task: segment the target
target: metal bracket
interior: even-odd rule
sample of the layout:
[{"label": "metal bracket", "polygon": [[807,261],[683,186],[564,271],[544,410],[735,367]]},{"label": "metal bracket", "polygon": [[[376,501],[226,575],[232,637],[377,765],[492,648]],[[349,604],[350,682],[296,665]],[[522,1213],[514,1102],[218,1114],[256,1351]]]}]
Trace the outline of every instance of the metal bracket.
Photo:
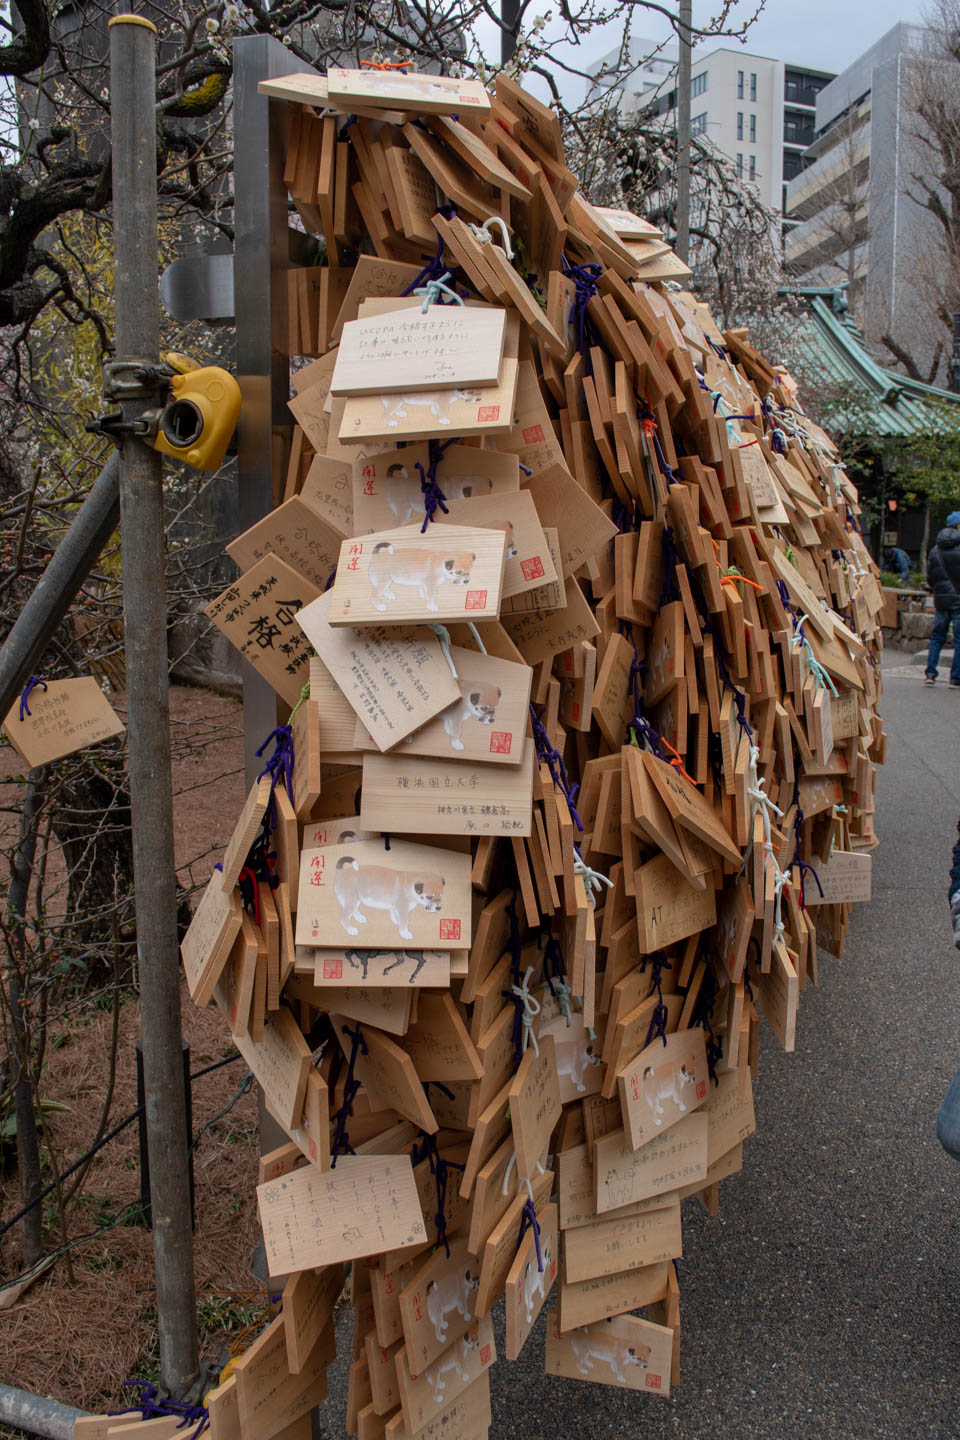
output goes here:
[{"label": "metal bracket", "polygon": [[130,360],[112,360],[104,363],[102,393],[105,400],[113,402],[154,399],[158,392],[167,392],[173,372],[169,366],[153,362]]},{"label": "metal bracket", "polygon": [[127,437],[134,436],[146,440],[152,439],[158,432],[162,409],[153,409],[144,412],[137,420],[126,420],[120,411],[106,413],[85,425],[85,430],[89,433],[101,435],[118,443]]}]

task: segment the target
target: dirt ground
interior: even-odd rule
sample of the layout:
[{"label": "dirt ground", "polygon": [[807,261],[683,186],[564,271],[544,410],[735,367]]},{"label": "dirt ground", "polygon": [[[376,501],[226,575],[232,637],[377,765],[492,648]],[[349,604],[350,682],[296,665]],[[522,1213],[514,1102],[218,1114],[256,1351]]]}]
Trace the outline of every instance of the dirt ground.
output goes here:
[{"label": "dirt ground", "polygon": [[[68,1236],[72,1239],[120,1222],[72,1251],[73,1280],[62,1258],[11,1307],[0,1310],[0,1381],[96,1411],[126,1403],[121,1382],[132,1377],[156,1379],[152,1237],[140,1224],[124,1223],[123,1210],[140,1195],[138,1128],[135,1121],[94,1158],[79,1196],[68,1208]],[[194,1152],[196,1230],[194,1247],[203,1354],[214,1357],[250,1323],[260,1321],[266,1298],[249,1268],[256,1238],[257,1104],[254,1086],[203,1134]],[[237,702],[199,689],[177,686],[171,692],[176,864],[183,885],[203,882],[225,844],[243,799],[241,707]],[[95,1135],[106,1092],[112,1018],[109,1009],[77,1005],[58,1021],[48,1056],[43,1091],[70,1108],[51,1117],[52,1136],[61,1169],[83,1154]],[[120,1010],[117,1075],[108,1124],[111,1128],[137,1108],[135,1050],[140,1024],[139,1005],[130,989]],[[182,1016],[193,1073],[226,1057],[234,1048],[216,1008],[199,1013],[183,987]],[[247,1070],[240,1059],[196,1080],[192,1087],[194,1135],[233,1100]],[[0,838],[14,826],[20,786],[10,781],[23,767],[10,749],[1,749],[0,764]],[[16,1228],[0,1241],[0,1283],[17,1275],[20,1236]],[[20,1190],[14,1170],[2,1176],[2,1216],[15,1213]],[[46,1242],[50,1248],[60,1243],[56,1210],[48,1201],[45,1207]],[[123,696],[110,700],[123,716]]]}]

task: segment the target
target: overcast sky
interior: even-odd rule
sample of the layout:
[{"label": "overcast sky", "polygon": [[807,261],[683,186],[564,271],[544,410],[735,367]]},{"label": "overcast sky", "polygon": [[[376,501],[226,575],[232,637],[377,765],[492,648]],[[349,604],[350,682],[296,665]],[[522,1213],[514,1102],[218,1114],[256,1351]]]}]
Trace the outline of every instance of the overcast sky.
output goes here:
[{"label": "overcast sky", "polygon": [[[749,30],[744,46],[746,51],[838,74],[899,21],[920,23],[931,0],[767,0],[762,14]],[[579,50],[560,44],[555,52],[578,69],[584,69],[619,43],[620,35],[615,27],[607,26]],[[638,4],[634,14],[634,36],[659,42],[671,36],[670,25],[653,11],[643,11]],[[475,28],[483,53],[491,57],[499,54],[499,36],[492,24],[481,20]],[[720,8],[720,0],[693,0],[694,23],[706,26]],[[583,80],[560,81],[568,104],[577,104],[584,94]],[[736,0],[732,11],[738,21],[749,17],[758,0]],[[523,82],[547,100],[548,90],[532,75]],[[548,39],[563,34],[562,22],[554,18],[547,31]],[[529,11],[533,14],[556,10],[546,0]],[[737,45],[738,41],[708,41],[711,48],[719,44]],[[674,9],[678,0],[657,0]]]},{"label": "overcast sky", "polygon": [[[822,70],[840,72],[899,21],[921,22],[929,0],[768,0],[763,12],[747,34],[746,49],[755,53]],[[720,6],[693,0],[694,22],[705,26]],[[745,18],[755,8],[751,0],[738,0],[734,11]],[[659,38],[663,28],[648,26],[649,33]]]}]

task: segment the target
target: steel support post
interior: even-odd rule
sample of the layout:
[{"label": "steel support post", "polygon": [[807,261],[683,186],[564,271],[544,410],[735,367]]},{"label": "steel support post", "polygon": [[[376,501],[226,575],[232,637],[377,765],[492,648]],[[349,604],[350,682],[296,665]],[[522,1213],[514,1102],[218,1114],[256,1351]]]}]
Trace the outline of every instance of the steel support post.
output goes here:
[{"label": "steel support post", "polygon": [[[199,1373],[187,1142],[184,1130],[184,1096],[169,734],[166,589],[161,455],[130,434],[120,442],[120,491],[130,780],[143,1058],[150,1170],[161,1380],[166,1391],[178,1399],[189,1391]],[[139,15],[119,15],[109,21],[110,37],[117,361],[157,363],[159,351],[155,26]],[[151,399],[122,399],[124,421],[137,421]]]},{"label": "steel support post", "polygon": [[679,53],[677,88],[677,233],[675,247],[677,256],[685,263],[689,262],[690,190],[691,53],[692,49],[692,0],[679,0],[679,25],[678,29]]},{"label": "steel support post", "polygon": [[[300,71],[313,72],[270,36],[248,36],[235,41],[233,79],[236,356],[237,376],[243,399],[238,431],[239,522],[242,529],[250,527],[273,507],[274,435],[279,428],[291,429],[289,362],[284,352],[287,329],[287,272],[290,261],[287,190],[283,182],[285,130],[282,108],[257,91],[259,81]],[[252,784],[262,764],[253,753],[277,723],[276,696],[271,686],[243,660],[244,731],[247,784]]]},{"label": "steel support post", "polygon": [[0,649],[0,716],[7,714],[44,652],[50,640],[119,521],[119,459],[112,454],[89,490],[73,520]]}]

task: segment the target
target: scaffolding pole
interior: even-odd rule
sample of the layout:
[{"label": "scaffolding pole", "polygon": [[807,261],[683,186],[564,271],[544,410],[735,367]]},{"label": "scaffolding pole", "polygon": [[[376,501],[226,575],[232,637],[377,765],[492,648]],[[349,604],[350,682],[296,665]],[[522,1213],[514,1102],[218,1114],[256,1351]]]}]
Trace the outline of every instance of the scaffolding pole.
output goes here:
[{"label": "scaffolding pole", "polygon": [[[198,1352],[182,1054],[166,640],[167,620],[161,455],[128,431],[120,440],[120,488],[130,781],[142,1042],[162,1387],[171,1396],[182,1399],[198,1379]],[[127,14],[110,19],[116,326],[116,366],[157,365],[159,345],[155,27],[142,16]],[[156,397],[119,394],[124,422],[136,424]]]}]

